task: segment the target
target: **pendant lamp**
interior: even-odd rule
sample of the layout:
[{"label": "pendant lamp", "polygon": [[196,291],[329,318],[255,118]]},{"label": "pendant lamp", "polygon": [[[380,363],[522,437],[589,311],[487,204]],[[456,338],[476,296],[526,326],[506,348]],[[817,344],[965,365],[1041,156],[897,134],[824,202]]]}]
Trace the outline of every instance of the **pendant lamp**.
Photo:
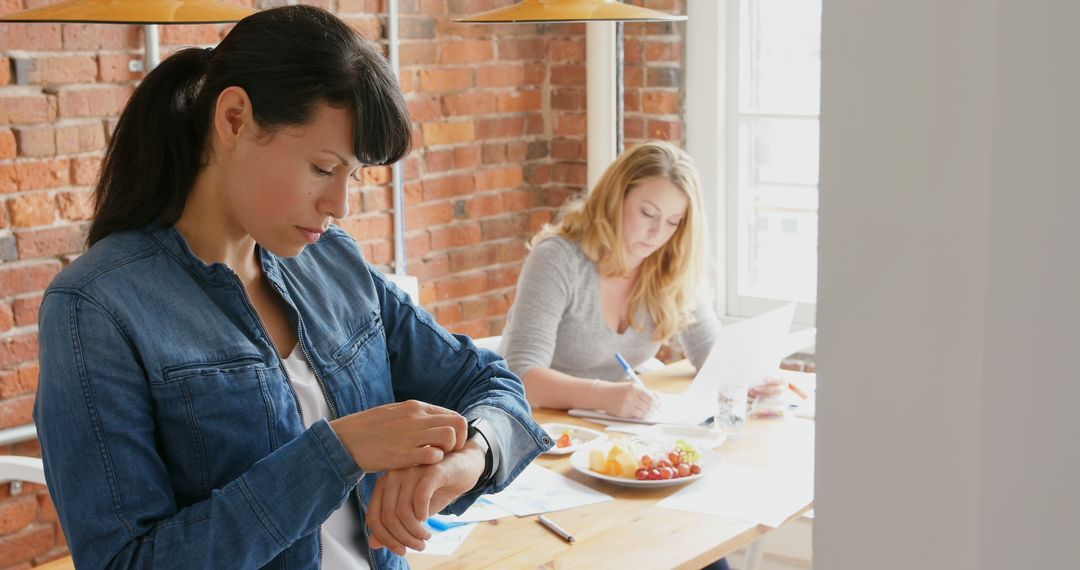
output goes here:
[{"label": "pendant lamp", "polygon": [[561,23],[606,21],[623,22],[678,21],[686,20],[686,16],[669,14],[662,12],[626,4],[616,0],[523,0],[513,5],[484,12],[453,21],[464,23]]},{"label": "pendant lamp", "polygon": [[143,69],[148,71],[156,66],[159,60],[157,24],[198,24],[235,22],[255,12],[255,9],[211,0],[67,0],[59,3],[0,16],[0,22],[138,24],[144,24],[144,56]]}]

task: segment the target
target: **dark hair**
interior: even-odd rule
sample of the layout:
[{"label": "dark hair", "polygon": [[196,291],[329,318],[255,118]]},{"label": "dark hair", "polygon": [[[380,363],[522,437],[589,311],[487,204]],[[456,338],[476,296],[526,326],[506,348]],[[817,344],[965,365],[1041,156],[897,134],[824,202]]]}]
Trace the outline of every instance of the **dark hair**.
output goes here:
[{"label": "dark hair", "polygon": [[119,119],[104,158],[95,192],[95,215],[86,240],[90,246],[111,233],[148,225],[167,226],[178,221],[202,163],[216,99],[223,90],[233,85],[243,88],[251,99],[255,121],[266,131],[309,123],[318,104],[354,110],[354,153],[362,164],[390,164],[406,154],[412,142],[408,110],[390,66],[377,47],[329,12],[311,6],[295,5],[258,12],[241,20],[215,49],[188,48],[177,52],[148,74],[134,92]]}]

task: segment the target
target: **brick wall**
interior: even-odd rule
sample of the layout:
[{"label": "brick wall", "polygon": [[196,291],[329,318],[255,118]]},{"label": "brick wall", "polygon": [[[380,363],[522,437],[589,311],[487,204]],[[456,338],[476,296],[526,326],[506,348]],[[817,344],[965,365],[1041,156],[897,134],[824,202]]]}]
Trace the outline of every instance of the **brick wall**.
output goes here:
[{"label": "brick wall", "polygon": [[[474,26],[451,23],[449,19],[508,4],[512,0],[400,0],[401,81],[414,121],[415,149],[404,161],[408,270],[421,281],[421,303],[452,331],[485,337],[501,331],[530,235],[585,184],[585,29],[582,24]],[[0,430],[29,423],[37,381],[37,311],[45,285],[80,251],[91,210],[90,193],[103,150],[116,119],[139,76],[127,70],[128,60],[141,58],[142,35],[139,27],[77,24],[0,24]],[[628,146],[647,137],[682,141],[682,24],[634,24],[625,26],[625,131]],[[44,487],[24,484],[22,493],[12,497],[8,484],[0,487],[0,567],[29,567],[63,554],[67,549]],[[390,167],[365,168],[361,183],[350,190],[350,216],[339,223],[362,243],[367,259],[389,269],[393,256]],[[312,3],[335,11],[369,38],[385,41],[384,0],[325,0]],[[162,26],[162,54],[183,46],[216,44],[228,26]],[[48,0],[0,0],[0,14],[47,4]],[[674,12],[683,12],[683,0],[635,0],[631,3]],[[39,455],[36,441],[0,448],[0,454]],[[284,2],[240,0],[264,8]]]}]

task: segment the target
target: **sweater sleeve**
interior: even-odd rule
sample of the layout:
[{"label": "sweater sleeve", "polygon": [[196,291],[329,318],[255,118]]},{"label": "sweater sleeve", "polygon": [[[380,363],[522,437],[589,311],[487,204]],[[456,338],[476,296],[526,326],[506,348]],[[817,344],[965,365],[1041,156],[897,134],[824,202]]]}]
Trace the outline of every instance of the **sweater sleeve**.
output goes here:
[{"label": "sweater sleeve", "polygon": [[539,367],[550,367],[554,355],[560,322],[574,295],[572,275],[576,262],[573,245],[561,238],[550,238],[538,244],[528,255],[518,280],[516,296],[507,321],[500,350],[507,361],[511,370],[523,378],[531,369]]},{"label": "sweater sleeve", "polygon": [[717,337],[721,325],[713,307],[711,295],[703,295],[698,300],[692,312],[693,321],[682,329],[677,336],[691,362],[696,369],[700,369],[708,355]]}]

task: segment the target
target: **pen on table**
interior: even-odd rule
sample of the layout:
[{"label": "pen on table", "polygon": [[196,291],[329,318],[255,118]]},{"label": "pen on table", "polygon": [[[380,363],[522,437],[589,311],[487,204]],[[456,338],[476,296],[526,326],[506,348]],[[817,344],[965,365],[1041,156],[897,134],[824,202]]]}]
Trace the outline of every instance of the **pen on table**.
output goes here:
[{"label": "pen on table", "polygon": [[808,394],[793,383],[788,383],[787,385],[789,389],[797,395],[803,400],[808,399]]},{"label": "pen on table", "polygon": [[434,529],[440,531],[445,531],[458,526],[462,526],[469,523],[461,522],[445,522],[432,517],[426,520],[427,524]]},{"label": "pen on table", "polygon": [[549,519],[542,515],[539,515],[537,519],[539,523],[547,528],[569,543],[575,543],[575,537],[567,531]]}]

